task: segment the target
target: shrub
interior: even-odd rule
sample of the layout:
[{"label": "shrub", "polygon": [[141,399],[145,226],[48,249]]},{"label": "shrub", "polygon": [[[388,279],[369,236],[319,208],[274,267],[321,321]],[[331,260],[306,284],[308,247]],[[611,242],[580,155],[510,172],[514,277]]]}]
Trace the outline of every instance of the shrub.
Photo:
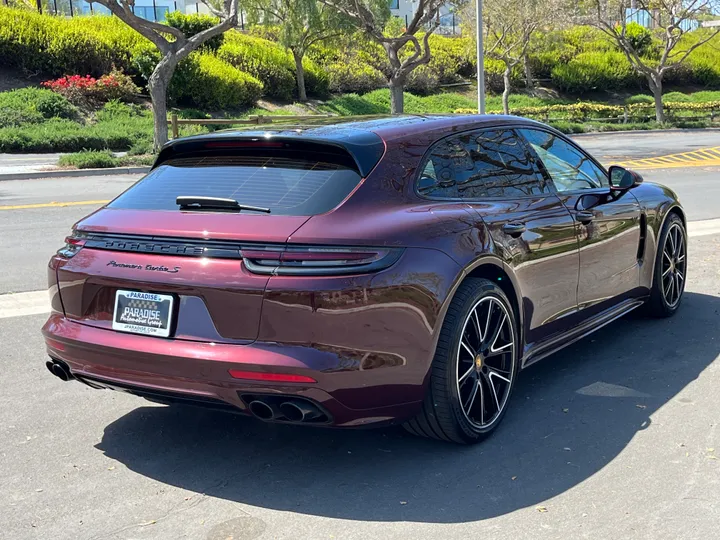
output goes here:
[{"label": "shrub", "polygon": [[[503,74],[505,69],[505,64],[500,60],[492,58],[486,58],[484,62],[486,87],[493,92],[502,92],[504,88]],[[511,71],[511,86],[516,87],[520,86],[522,82],[521,66],[519,64]]]},{"label": "shrub", "polygon": [[6,107],[0,105],[0,128],[6,127],[17,126],[28,124],[39,123],[45,120],[43,115],[37,111],[30,109],[17,109]]},{"label": "shrub", "polygon": [[466,37],[449,37],[433,34],[429,39],[430,48],[432,55],[429,66],[438,73],[439,81],[444,84],[455,82],[461,77],[472,77],[475,73],[475,59],[474,42]]},{"label": "shrub", "polygon": [[182,62],[178,68],[180,78],[184,83],[182,88],[178,90],[180,98],[188,98],[199,107],[210,109],[233,109],[244,108],[252,105],[262,96],[263,84],[250,74],[243,72],[221,59],[206,53],[193,53],[186,61]]},{"label": "shrub", "polygon": [[617,50],[615,44],[610,37],[605,34],[599,29],[594,27],[581,25],[571,27],[566,30],[562,31],[562,40],[573,49],[575,54],[586,52],[608,52]]},{"label": "shrub", "polygon": [[313,95],[319,97],[326,97],[329,92],[329,78],[327,72],[313,61],[313,60],[307,57],[303,59],[303,65],[305,76],[306,91],[309,95]]},{"label": "shrub", "polygon": [[8,65],[30,72],[40,72],[52,75],[60,75],[68,73],[78,73],[98,76],[111,70],[113,65],[127,71],[131,66],[131,51],[137,44],[148,41],[116,17],[102,16],[63,18],[47,15],[41,15],[33,11],[0,7],[0,58]]},{"label": "shrub", "polygon": [[580,54],[566,64],[557,65],[552,71],[553,82],[560,88],[569,92],[582,93],[593,90],[611,88],[615,89],[624,88],[639,83],[639,79],[626,57],[620,52],[590,52]]},{"label": "shrub", "polygon": [[405,88],[405,90],[414,94],[427,95],[432,93],[438,90],[440,82],[440,76],[439,72],[429,65],[421,65],[412,71],[409,76]]},{"label": "shrub", "polygon": [[692,100],[689,96],[683,93],[679,92],[669,92],[671,93],[663,94],[662,99],[663,103],[672,103],[691,102]]},{"label": "shrub", "polygon": [[[219,23],[219,19],[213,16],[204,14],[185,14],[179,11],[171,11],[166,14],[166,23],[170,26],[179,29],[186,37],[190,37],[214,26]],[[200,49],[207,51],[217,51],[223,42],[223,35],[221,34],[211,38],[202,44]]]},{"label": "shrub", "polygon": [[129,118],[146,116],[149,112],[140,105],[123,103],[118,100],[112,100],[104,104],[104,105],[95,115],[97,120],[101,122],[110,122],[116,120],[120,120]]},{"label": "shrub", "polygon": [[289,57],[287,52],[279,45],[260,38],[244,35],[237,32],[229,32],[226,40],[218,52],[218,57],[240,70],[246,72],[263,82],[266,95],[279,99],[290,100],[295,89],[294,62]]},{"label": "shrub", "polygon": [[329,64],[325,68],[329,82],[329,91],[335,93],[340,93],[351,92],[359,94],[363,94],[387,85],[387,81],[382,73],[371,66],[361,62],[357,58],[353,59],[348,58],[344,61]]},{"label": "shrub", "polygon": [[649,95],[643,94],[638,94],[629,97],[625,99],[625,104],[627,105],[643,103],[646,104],[654,104],[654,97]]},{"label": "shrub", "polygon": [[66,76],[58,79],[42,82],[43,86],[63,96],[72,103],[78,105],[105,102],[111,100],[130,101],[140,90],[132,81],[130,77],[115,69],[111,73],[96,79],[88,75],[84,77],[78,75]]},{"label": "shrub", "polygon": [[147,140],[145,141],[140,141],[132,145],[128,150],[127,155],[132,156],[151,154],[153,151],[153,145],[152,141]]},{"label": "shrub", "polygon": [[720,91],[699,91],[701,92],[696,92],[690,95],[693,102],[698,102],[698,103],[710,101],[720,101]]},{"label": "shrub", "polygon": [[654,52],[651,50],[653,42],[652,33],[647,29],[636,22],[631,22],[626,25],[625,31],[627,38],[631,44],[634,50],[638,52],[641,56],[645,56]]},{"label": "shrub", "polygon": [[[47,89],[35,88],[26,88],[0,93],[0,108],[7,114],[14,114],[17,120],[24,115],[31,118],[39,114],[42,120],[56,117],[71,119],[77,117],[77,109],[65,98]],[[0,122],[2,117],[0,114]],[[15,111],[15,113],[8,112]]]},{"label": "shrub", "polygon": [[256,25],[251,25],[246,27],[247,34],[256,37],[269,41],[275,42],[279,41],[279,38],[281,30],[281,26],[276,26],[264,24],[258,24]]},{"label": "shrub", "polygon": [[64,155],[59,158],[58,165],[62,167],[72,167],[80,169],[97,168],[108,168],[118,166],[118,161],[109,150],[86,150],[75,153]]}]

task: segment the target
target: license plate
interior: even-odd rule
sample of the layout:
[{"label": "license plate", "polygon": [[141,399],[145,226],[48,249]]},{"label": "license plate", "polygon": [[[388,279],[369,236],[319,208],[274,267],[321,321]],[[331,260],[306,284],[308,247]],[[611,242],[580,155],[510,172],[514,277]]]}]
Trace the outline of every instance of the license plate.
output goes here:
[{"label": "license plate", "polygon": [[116,295],[112,328],[119,331],[163,337],[169,337],[172,315],[172,310],[174,298],[169,295],[132,291],[118,290]]}]

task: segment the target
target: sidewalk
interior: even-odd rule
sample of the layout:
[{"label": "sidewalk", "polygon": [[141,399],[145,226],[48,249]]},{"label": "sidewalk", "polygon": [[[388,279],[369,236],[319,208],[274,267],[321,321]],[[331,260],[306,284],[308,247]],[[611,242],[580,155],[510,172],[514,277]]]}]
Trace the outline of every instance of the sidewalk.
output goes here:
[{"label": "sidewalk", "polygon": [[70,177],[144,173],[149,171],[149,167],[138,166],[98,169],[61,169],[56,165],[62,153],[20,154],[14,154],[0,153],[0,181],[9,180],[31,179],[53,177]]},{"label": "sidewalk", "polygon": [[6,154],[0,153],[0,175],[6,174],[19,173],[38,172],[48,170],[57,170],[57,164],[58,160],[62,154],[58,153],[28,154]]}]

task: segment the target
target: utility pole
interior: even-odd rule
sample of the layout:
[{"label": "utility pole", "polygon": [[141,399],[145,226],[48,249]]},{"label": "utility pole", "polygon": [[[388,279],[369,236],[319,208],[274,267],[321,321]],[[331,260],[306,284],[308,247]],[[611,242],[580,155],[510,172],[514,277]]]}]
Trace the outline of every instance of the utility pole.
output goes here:
[{"label": "utility pole", "polygon": [[482,0],[476,0],[476,30],[477,34],[476,38],[477,46],[477,87],[478,97],[478,114],[485,114],[485,91],[484,68],[483,34],[482,27],[483,23],[482,12]]}]

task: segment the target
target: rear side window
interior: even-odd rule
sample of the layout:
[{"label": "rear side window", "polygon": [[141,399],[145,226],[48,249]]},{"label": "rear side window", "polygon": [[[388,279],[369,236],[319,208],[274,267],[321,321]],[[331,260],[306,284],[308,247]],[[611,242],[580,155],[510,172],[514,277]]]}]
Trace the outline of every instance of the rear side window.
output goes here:
[{"label": "rear side window", "polygon": [[446,138],[435,145],[427,161],[423,166],[417,189],[420,194],[433,197],[450,198],[508,198],[550,193],[524,143],[513,130],[499,129],[469,132]]},{"label": "rear side window", "polygon": [[178,196],[216,197],[234,199],[243,205],[269,208],[273,214],[286,215],[315,215],[329,211],[345,199],[360,182],[361,178],[349,159],[339,159],[331,154],[304,152],[281,152],[269,153],[264,150],[255,150],[253,155],[211,155],[180,156],[164,162],[108,206],[112,209],[178,210],[176,200]]}]

